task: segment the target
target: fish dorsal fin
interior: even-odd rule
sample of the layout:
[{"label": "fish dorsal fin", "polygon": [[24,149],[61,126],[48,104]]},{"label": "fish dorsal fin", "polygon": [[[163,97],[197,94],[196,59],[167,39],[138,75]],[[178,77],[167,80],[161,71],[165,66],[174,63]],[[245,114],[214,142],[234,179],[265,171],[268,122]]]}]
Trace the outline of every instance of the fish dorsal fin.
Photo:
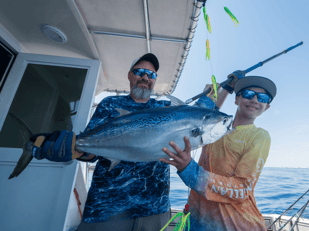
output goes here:
[{"label": "fish dorsal fin", "polygon": [[117,108],[116,109],[120,114],[118,117],[126,115],[131,113],[132,112],[123,109]]},{"label": "fish dorsal fin", "polygon": [[179,99],[173,96],[169,95],[165,95],[167,98],[171,100],[171,106],[174,106],[187,105],[186,103]]}]

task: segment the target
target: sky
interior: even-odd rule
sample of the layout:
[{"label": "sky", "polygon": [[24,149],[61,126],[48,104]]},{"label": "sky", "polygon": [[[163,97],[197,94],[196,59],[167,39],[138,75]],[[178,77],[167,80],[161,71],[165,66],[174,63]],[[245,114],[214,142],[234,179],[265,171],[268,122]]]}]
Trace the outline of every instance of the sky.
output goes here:
[{"label": "sky", "polygon": [[[269,131],[271,138],[271,147],[265,167],[272,167],[309,168],[309,93],[309,0],[262,0],[258,1],[248,0],[206,0],[206,11],[209,16],[212,32],[208,33],[203,17],[203,13],[200,15],[197,28],[187,61],[177,86],[172,95],[184,101],[202,92],[205,85],[211,83],[211,76],[214,75],[219,83],[224,81],[231,72],[238,70],[244,70],[282,51],[303,41],[304,44],[272,60],[247,74],[245,76],[262,76],[270,79],[277,85],[277,94],[269,109],[255,120],[255,125]],[[237,108],[235,104],[235,95],[229,95],[220,111],[234,116]],[[228,14],[224,10],[226,6],[235,16],[239,22],[236,28]],[[209,38],[211,61],[205,59],[207,38]],[[96,104],[109,94],[103,93],[96,97]],[[198,152],[195,161],[200,156]]]}]

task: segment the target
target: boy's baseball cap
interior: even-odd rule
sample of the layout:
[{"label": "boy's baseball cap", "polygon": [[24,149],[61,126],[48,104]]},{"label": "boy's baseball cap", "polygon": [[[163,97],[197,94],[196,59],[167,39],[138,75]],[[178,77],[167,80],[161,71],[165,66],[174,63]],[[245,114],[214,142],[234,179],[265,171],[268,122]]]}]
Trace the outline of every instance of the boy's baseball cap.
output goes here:
[{"label": "boy's baseball cap", "polygon": [[263,88],[271,97],[271,101],[273,100],[276,95],[277,90],[275,85],[274,82],[267,78],[259,76],[249,76],[242,78],[237,81],[234,88],[236,95],[243,89],[250,87],[256,87]]},{"label": "boy's baseball cap", "polygon": [[132,71],[132,69],[138,62],[143,61],[148,61],[152,63],[156,71],[157,72],[159,68],[159,62],[157,58],[154,54],[150,53],[148,53],[138,58],[133,61],[131,67],[130,66],[130,71]]}]

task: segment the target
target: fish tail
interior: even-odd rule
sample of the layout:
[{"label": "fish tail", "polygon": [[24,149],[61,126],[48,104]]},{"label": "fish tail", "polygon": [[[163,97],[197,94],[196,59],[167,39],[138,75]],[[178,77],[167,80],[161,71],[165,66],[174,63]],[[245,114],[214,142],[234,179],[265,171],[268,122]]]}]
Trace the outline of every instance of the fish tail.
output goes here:
[{"label": "fish tail", "polygon": [[9,178],[10,179],[16,177],[26,168],[33,158],[32,153],[33,142],[29,142],[30,138],[34,135],[30,129],[26,124],[26,123],[12,113],[9,113],[10,116],[15,123],[19,130],[23,138],[23,152],[16,165],[12,173]]},{"label": "fish tail", "polygon": [[[29,164],[33,158],[32,153],[30,150],[23,150],[23,152],[14,169],[12,173],[9,177],[8,179],[11,179],[20,175],[23,171]],[[31,143],[30,141],[29,143]],[[32,144],[33,146],[33,143]]]}]

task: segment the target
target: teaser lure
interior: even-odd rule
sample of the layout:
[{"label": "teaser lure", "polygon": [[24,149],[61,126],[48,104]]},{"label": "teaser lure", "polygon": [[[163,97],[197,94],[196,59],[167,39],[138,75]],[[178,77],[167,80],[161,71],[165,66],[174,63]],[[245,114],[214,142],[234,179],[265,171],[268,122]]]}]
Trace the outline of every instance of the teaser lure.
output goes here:
[{"label": "teaser lure", "polygon": [[173,216],[170,220],[160,231],[163,231],[172,221],[178,217],[180,217],[179,221],[178,221],[173,230],[174,231],[181,231],[190,230],[190,221],[189,217],[190,213],[189,210],[189,206],[190,205],[186,204],[184,209],[183,212],[180,212]]},{"label": "teaser lure", "polygon": [[210,50],[209,45],[209,41],[207,38],[206,45],[206,61],[207,59],[210,60]]},{"label": "teaser lure", "polygon": [[211,27],[209,19],[209,17],[206,13],[206,9],[204,6],[203,10],[205,23],[206,23],[207,29],[209,32],[210,34],[211,32]]},{"label": "teaser lure", "polygon": [[215,102],[217,99],[217,86],[216,79],[214,75],[212,75],[212,80],[213,88],[215,92],[213,98]]},{"label": "teaser lure", "polygon": [[224,7],[224,9],[231,18],[233,21],[236,27],[238,26],[235,24],[239,24],[238,20],[236,18],[227,7]]}]

